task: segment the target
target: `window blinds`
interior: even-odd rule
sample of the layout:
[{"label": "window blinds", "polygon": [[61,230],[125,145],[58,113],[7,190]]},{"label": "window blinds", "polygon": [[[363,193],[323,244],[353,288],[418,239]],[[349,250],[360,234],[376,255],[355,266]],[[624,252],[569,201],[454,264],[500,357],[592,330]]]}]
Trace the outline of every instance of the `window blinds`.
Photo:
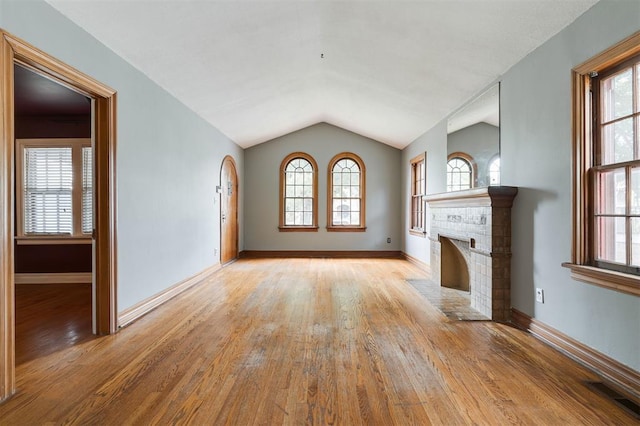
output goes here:
[{"label": "window blinds", "polygon": [[73,169],[72,164],[72,147],[26,147],[24,153],[24,228],[26,234],[72,234],[73,217],[72,212]]},{"label": "window blinds", "polygon": [[93,200],[92,163],[92,151],[91,147],[82,147],[82,233],[87,234],[91,234],[93,230]]}]

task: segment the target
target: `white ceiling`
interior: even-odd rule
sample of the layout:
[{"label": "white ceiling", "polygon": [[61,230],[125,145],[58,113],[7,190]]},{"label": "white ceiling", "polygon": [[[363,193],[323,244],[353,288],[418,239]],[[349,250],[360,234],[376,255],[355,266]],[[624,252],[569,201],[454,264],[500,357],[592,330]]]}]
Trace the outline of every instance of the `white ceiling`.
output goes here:
[{"label": "white ceiling", "polygon": [[198,1],[190,0],[158,1],[95,1],[47,0],[50,4],[86,30],[241,146],[248,147],[323,121],[400,148],[404,147],[485,88],[524,56],[558,32],[594,4],[598,0],[498,0],[346,1],[310,0],[288,1]]}]

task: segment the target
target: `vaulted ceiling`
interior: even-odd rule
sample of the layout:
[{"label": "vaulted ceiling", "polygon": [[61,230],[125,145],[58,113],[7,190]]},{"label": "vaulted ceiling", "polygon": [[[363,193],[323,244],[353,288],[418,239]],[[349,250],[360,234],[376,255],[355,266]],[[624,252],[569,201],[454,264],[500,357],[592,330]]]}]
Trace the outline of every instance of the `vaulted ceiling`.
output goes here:
[{"label": "vaulted ceiling", "polygon": [[307,0],[293,1],[195,1],[191,0],[157,1],[89,1],[47,0],[50,4],[79,25],[241,146],[248,147],[319,122],[327,122],[399,148],[407,145],[484,89],[523,57],[558,32],[594,4],[597,0],[506,0],[336,1]]}]

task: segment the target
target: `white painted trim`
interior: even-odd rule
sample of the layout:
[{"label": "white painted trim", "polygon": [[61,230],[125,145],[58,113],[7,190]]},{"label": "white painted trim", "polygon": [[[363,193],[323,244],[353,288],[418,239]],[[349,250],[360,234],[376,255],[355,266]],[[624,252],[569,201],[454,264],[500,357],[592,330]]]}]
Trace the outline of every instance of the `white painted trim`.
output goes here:
[{"label": "white painted trim", "polygon": [[90,271],[86,273],[15,273],[15,284],[62,284],[91,284],[92,280],[92,275]]},{"label": "white painted trim", "polygon": [[118,328],[124,327],[130,324],[147,313],[161,305],[177,295],[195,285],[200,283],[209,276],[221,269],[221,265],[217,264],[207,268],[193,276],[182,281],[170,287],[165,290],[150,297],[129,308],[124,310],[118,314]]}]

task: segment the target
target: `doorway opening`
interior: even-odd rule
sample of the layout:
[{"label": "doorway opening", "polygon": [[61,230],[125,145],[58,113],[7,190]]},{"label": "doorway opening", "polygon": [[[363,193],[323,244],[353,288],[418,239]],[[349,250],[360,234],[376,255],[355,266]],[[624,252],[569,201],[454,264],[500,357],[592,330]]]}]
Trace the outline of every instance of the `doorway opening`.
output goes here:
[{"label": "doorway opening", "polygon": [[93,229],[92,106],[91,99],[18,64],[14,64],[14,107],[16,214],[14,223],[16,239],[14,256],[16,365],[92,338],[93,323],[92,304],[94,287],[92,281],[93,254],[91,237]]},{"label": "doorway opening", "polygon": [[16,127],[14,116],[16,109],[14,96],[16,65],[64,87],[89,99],[92,105],[93,177],[94,201],[93,205],[92,262],[91,274],[94,285],[92,303],[94,315],[93,333],[98,334],[112,334],[117,330],[116,299],[115,155],[116,95],[115,91],[8,33],[0,29],[0,249],[0,402],[15,393],[15,364],[16,360],[15,321],[15,296],[16,226],[16,192],[15,183],[16,159],[15,155]]}]

